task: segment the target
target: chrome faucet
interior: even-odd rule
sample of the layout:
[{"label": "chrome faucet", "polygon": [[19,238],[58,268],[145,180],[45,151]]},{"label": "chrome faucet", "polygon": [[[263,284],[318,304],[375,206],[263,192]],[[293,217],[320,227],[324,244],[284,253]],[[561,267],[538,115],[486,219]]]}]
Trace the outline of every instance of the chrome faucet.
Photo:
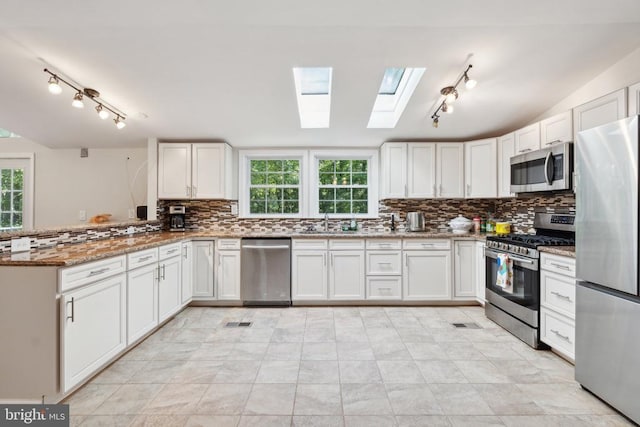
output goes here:
[{"label": "chrome faucet", "polygon": [[324,230],[325,232],[328,231],[328,222],[329,216],[328,218],[328,213],[325,213],[324,220]]}]

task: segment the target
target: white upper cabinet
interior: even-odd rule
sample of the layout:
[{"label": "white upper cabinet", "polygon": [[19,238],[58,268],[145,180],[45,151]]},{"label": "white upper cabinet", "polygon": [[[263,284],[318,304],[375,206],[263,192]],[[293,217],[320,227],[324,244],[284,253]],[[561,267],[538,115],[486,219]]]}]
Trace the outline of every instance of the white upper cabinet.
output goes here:
[{"label": "white upper cabinet", "polygon": [[498,138],[498,197],[513,197],[516,195],[510,191],[510,158],[515,155],[515,133],[511,133]]},{"label": "white upper cabinet", "polygon": [[232,197],[232,149],[227,143],[159,143],[158,148],[158,198],[163,199],[219,199]]},{"label": "white upper cabinet", "polygon": [[626,87],[574,108],[573,111],[573,120],[574,132],[576,136],[578,132],[618,120],[626,117],[627,103],[627,96]]},{"label": "white upper cabinet", "polygon": [[640,114],[640,82],[633,85],[628,88],[628,116],[632,116]]},{"label": "white upper cabinet", "polygon": [[407,197],[412,198],[431,198],[436,196],[436,144],[418,143],[409,143],[407,146],[407,162],[408,166],[407,173]]},{"label": "white upper cabinet", "polygon": [[515,131],[515,154],[521,154],[526,152],[533,151],[540,149],[540,123],[538,122]]},{"label": "white upper cabinet", "polygon": [[438,143],[436,146],[436,175],[437,197],[442,198],[464,198],[464,143]]},{"label": "white upper cabinet", "polygon": [[497,138],[489,138],[465,143],[465,186],[467,198],[493,198],[497,197]]},{"label": "white upper cabinet", "polygon": [[572,115],[570,110],[565,112],[564,112],[543,120],[540,123],[541,147],[544,148],[557,143],[573,141],[573,136]]},{"label": "white upper cabinet", "polygon": [[407,143],[384,143],[381,148],[381,199],[394,198],[402,198],[406,197],[407,183]]}]

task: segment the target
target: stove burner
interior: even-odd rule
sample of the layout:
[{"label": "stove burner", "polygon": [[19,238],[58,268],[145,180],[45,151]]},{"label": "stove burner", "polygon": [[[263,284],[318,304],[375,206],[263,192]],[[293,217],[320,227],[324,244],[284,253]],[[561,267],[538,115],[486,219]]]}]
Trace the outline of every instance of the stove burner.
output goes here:
[{"label": "stove burner", "polygon": [[488,236],[487,240],[496,241],[506,243],[515,244],[535,249],[539,246],[571,246],[575,245],[575,240],[566,238],[539,235],[517,234],[511,234],[503,236]]}]

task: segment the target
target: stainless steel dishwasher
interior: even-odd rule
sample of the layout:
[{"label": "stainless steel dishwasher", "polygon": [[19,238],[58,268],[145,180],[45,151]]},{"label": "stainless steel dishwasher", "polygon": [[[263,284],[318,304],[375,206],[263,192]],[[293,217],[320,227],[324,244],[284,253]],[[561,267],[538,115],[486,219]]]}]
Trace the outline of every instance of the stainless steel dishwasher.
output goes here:
[{"label": "stainless steel dishwasher", "polygon": [[241,250],[241,297],[245,306],[291,306],[291,239],[273,238],[275,239],[242,239]]}]

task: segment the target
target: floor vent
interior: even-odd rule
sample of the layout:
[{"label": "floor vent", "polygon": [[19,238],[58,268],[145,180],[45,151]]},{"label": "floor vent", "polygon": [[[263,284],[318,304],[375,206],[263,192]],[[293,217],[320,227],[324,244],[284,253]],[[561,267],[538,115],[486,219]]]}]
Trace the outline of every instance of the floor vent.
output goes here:
[{"label": "floor vent", "polygon": [[483,329],[478,324],[474,322],[469,322],[471,323],[452,323],[453,326],[457,328],[477,329]]},{"label": "floor vent", "polygon": [[252,323],[250,322],[227,322],[225,326],[226,327],[232,328],[239,327],[250,327]]}]

